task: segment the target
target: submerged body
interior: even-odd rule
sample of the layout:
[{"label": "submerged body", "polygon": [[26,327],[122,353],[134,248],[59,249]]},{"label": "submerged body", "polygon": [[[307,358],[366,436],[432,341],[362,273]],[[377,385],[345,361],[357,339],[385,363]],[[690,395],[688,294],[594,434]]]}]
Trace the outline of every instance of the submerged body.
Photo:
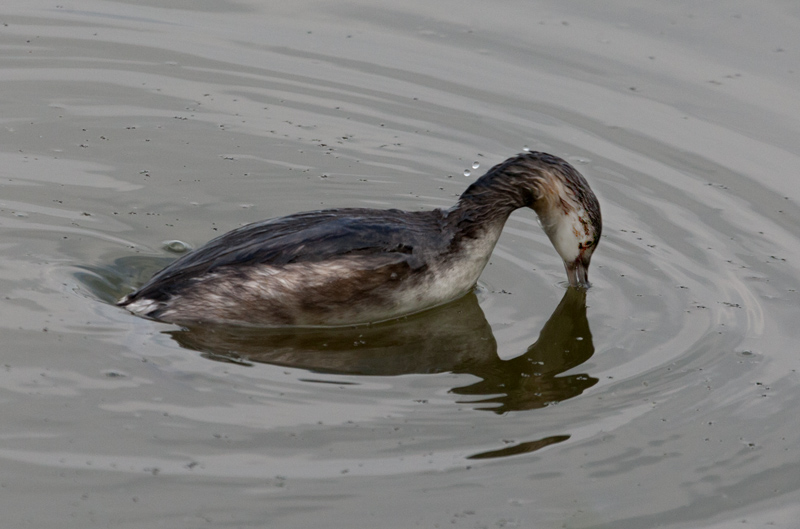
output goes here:
[{"label": "submerged body", "polygon": [[543,227],[563,259],[571,285],[588,286],[587,269],[601,232],[600,205],[583,177],[563,159],[542,153],[525,153],[497,165],[469,187],[451,209],[419,212],[349,208],[302,213],[251,224],[224,234],[165,268],[138,290],[120,300],[120,304],[135,313],[163,321],[188,324],[202,322],[271,325],[329,326],[377,322],[424,310],[458,298],[473,289],[492,252],[509,214],[520,207],[531,207],[537,212]]}]

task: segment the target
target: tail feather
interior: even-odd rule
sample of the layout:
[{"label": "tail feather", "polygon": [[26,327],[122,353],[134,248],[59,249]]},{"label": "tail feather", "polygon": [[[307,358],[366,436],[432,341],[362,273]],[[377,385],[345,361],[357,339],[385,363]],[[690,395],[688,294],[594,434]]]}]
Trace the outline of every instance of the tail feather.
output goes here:
[{"label": "tail feather", "polygon": [[130,295],[125,295],[117,304],[124,307],[131,312],[140,316],[153,317],[157,312],[163,308],[163,303],[153,300],[145,298],[141,298],[133,300]]}]

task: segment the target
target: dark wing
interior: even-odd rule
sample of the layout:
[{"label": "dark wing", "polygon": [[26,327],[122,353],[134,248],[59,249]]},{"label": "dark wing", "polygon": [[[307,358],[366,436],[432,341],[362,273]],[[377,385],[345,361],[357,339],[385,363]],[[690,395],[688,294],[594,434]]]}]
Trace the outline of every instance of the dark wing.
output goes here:
[{"label": "dark wing", "polygon": [[163,299],[192,279],[229,265],[244,266],[258,264],[278,266],[294,263],[321,261],[347,255],[384,256],[395,262],[404,259],[413,270],[425,265],[426,252],[434,251],[441,238],[440,223],[442,211],[410,212],[397,210],[340,209],[302,213],[250,224],[223,234],[200,248],[180,258],[159,272],[139,290],[126,298],[122,303],[126,304],[140,298]]}]

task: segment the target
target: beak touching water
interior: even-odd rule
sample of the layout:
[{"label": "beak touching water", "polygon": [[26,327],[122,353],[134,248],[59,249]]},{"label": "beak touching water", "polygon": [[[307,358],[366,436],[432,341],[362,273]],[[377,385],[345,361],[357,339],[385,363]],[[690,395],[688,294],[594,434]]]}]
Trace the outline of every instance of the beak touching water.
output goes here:
[{"label": "beak touching water", "polygon": [[564,262],[570,286],[575,287],[589,288],[591,286],[588,280],[588,262],[585,263],[580,257],[573,262]]}]

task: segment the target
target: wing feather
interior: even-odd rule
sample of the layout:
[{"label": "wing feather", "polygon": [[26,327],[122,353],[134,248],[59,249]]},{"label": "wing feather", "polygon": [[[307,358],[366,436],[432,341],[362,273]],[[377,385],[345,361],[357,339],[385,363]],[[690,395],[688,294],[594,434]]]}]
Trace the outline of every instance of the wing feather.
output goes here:
[{"label": "wing feather", "polygon": [[158,273],[140,289],[127,297],[123,305],[142,298],[158,300],[164,299],[193,279],[230,265],[243,266],[261,264],[280,266],[292,263],[317,262],[343,256],[362,255],[374,258],[384,256],[388,262],[395,263],[405,260],[412,269],[423,267],[427,256],[422,251],[423,246],[429,253],[435,246],[430,243],[441,239],[440,224],[437,220],[442,218],[442,211],[410,212],[397,210],[339,209],[302,213],[250,224],[223,234],[200,248],[178,259]]}]

